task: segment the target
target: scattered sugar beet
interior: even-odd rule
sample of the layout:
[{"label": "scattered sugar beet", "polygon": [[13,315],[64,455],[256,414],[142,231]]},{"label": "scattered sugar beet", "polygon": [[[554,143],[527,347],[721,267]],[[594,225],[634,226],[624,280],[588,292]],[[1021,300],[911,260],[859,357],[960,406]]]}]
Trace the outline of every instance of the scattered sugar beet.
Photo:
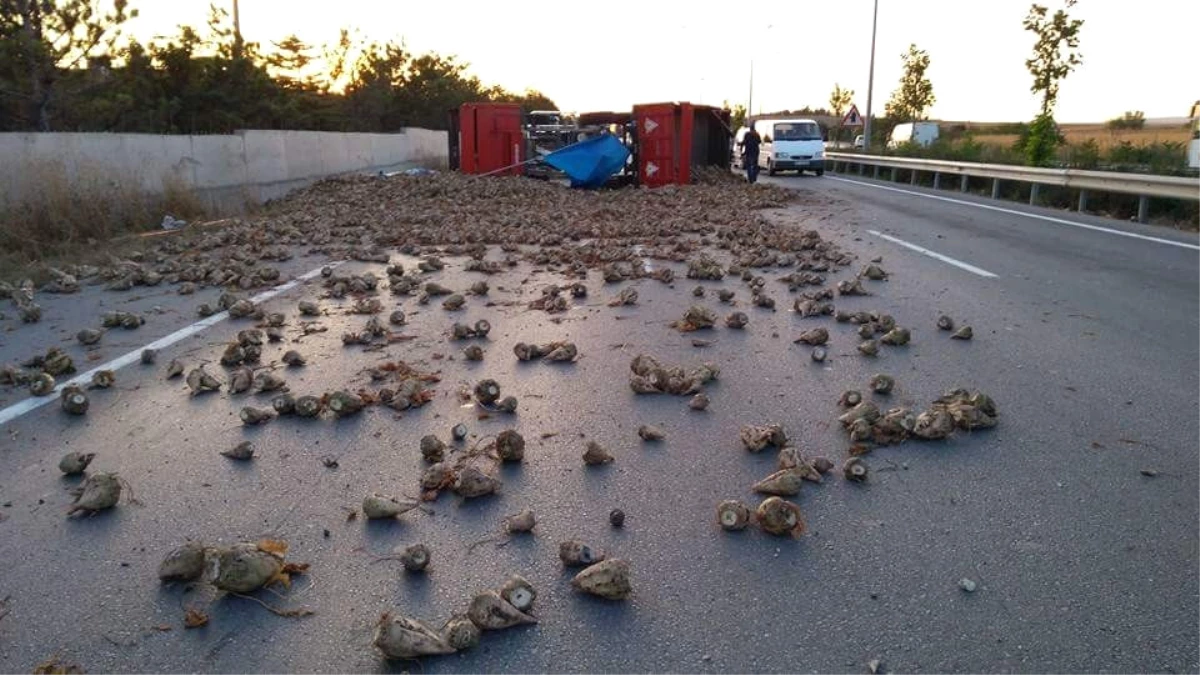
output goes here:
[{"label": "scattered sugar beet", "polygon": [[743,530],[749,524],[751,517],[751,511],[747,505],[737,500],[726,500],[719,503],[717,509],[717,522],[723,529],[731,531]]},{"label": "scattered sugar beet", "polygon": [[407,571],[414,572],[423,572],[427,567],[431,560],[431,554],[429,549],[423,544],[415,544],[406,547],[400,555],[399,560]]},{"label": "scattered sugar beet", "polygon": [[420,507],[420,501],[406,498],[402,499],[377,493],[373,493],[364,498],[362,505],[362,510],[365,517],[369,519],[389,519],[397,517]]},{"label": "scattered sugar beet", "polygon": [[632,591],[629,563],[624,560],[614,558],[601,561],[588,567],[579,573],[573,578],[571,583],[574,588],[585,593],[612,600],[622,600],[628,597]]},{"label": "scattered sugar beet", "polygon": [[415,619],[399,615],[384,613],[376,625],[374,631],[372,644],[388,659],[415,659],[426,656],[444,655],[453,653],[457,650],[441,634]]},{"label": "scattered sugar beet", "polygon": [[607,303],[609,307],[615,307],[636,304],[638,299],[638,293],[636,289],[631,287],[627,287]]},{"label": "scattered sugar beet", "polygon": [[231,448],[221,451],[221,454],[232,459],[245,461],[253,458],[255,450],[251,441],[243,441]]},{"label": "scattered sugar beet", "polygon": [[444,460],[446,448],[446,444],[435,435],[430,434],[421,438],[419,447],[423,457],[427,462],[436,463]]},{"label": "scattered sugar beet", "polygon": [[479,403],[488,406],[492,405],[500,398],[501,392],[500,386],[495,380],[489,379],[485,379],[478,382],[474,388],[474,394]]},{"label": "scattered sugar beet", "polygon": [[536,591],[530,582],[516,573],[510,575],[499,591],[501,597],[511,605],[520,611],[529,612],[532,608],[537,596]]},{"label": "scattered sugar beet", "polygon": [[855,482],[866,482],[869,472],[869,467],[862,458],[857,456],[848,458],[844,463],[842,468],[844,477],[848,480]]},{"label": "scattered sugar beet", "polygon": [[635,393],[642,394],[666,393],[676,395],[696,395],[705,384],[717,378],[721,370],[714,364],[706,362],[688,372],[681,367],[664,365],[651,355],[639,354],[631,361],[630,387]]},{"label": "scattered sugar beet", "polygon": [[469,499],[492,494],[498,491],[501,485],[500,480],[483,471],[477,467],[468,465],[458,470],[451,489],[459,496]]},{"label": "scattered sugar beet", "polygon": [[593,466],[605,464],[613,462],[616,459],[602,446],[594,441],[587,441],[586,448],[582,456],[583,460],[586,465]]},{"label": "scattered sugar beet", "polygon": [[120,499],[122,492],[121,480],[116,473],[95,473],[88,476],[80,487],[72,489],[71,493],[75,498],[74,502],[67,512],[68,516],[78,513],[91,514],[116,506]]},{"label": "scattered sugar beet", "polygon": [[757,493],[780,496],[793,496],[800,493],[803,482],[804,472],[796,468],[787,468],[775,472],[754,484],[751,489]]},{"label": "scattered sugar beet", "polygon": [[185,581],[194,581],[200,579],[205,570],[205,548],[200,542],[189,542],[171,551],[160,563],[157,574],[160,580],[164,582]]},{"label": "scattered sugar beet", "polygon": [[281,361],[288,366],[293,367],[298,367],[306,365],[306,358],[296,350],[289,350],[281,357]]},{"label": "scattered sugar beet", "polygon": [[558,341],[541,345],[537,345],[520,342],[514,346],[514,353],[520,361],[528,361],[544,358],[548,361],[557,362],[574,362],[578,357],[578,349],[574,343],[563,341]]},{"label": "scattered sugar beet", "polygon": [[360,396],[344,391],[336,391],[327,395],[325,405],[335,416],[340,417],[350,416],[358,413],[365,407],[366,403]]},{"label": "scattered sugar beet", "polygon": [[286,381],[282,378],[269,371],[261,371],[253,378],[253,389],[258,392],[266,393],[278,391],[287,391]]},{"label": "scattered sugar beet", "polygon": [[61,407],[66,412],[73,415],[83,415],[88,411],[90,403],[85,391],[77,385],[70,385],[62,389],[60,396]]},{"label": "scattered sugar beet", "polygon": [[787,437],[781,425],[773,424],[762,426],[755,426],[751,425],[743,426],[740,432],[740,439],[745,449],[750,452],[758,452],[769,446],[781,448],[787,445]]},{"label": "scattered sugar beet", "polygon": [[814,346],[824,345],[828,342],[829,336],[828,330],[823,327],[819,327],[801,333],[794,341],[794,343],[802,343]]},{"label": "scattered sugar beet", "polygon": [[839,295],[871,295],[862,285],[861,279],[856,278],[852,280],[844,280],[838,283],[837,288]]},{"label": "scattered sugar beet", "polygon": [[103,330],[95,329],[88,329],[86,328],[79,331],[76,336],[77,340],[83,345],[88,346],[98,343],[104,334]]},{"label": "scattered sugar beet", "polygon": [[671,326],[682,332],[688,332],[710,328],[717,322],[717,315],[712,310],[700,305],[692,305],[679,320],[671,323]]},{"label": "scattered sugar beet", "polygon": [[799,478],[816,483],[822,483],[821,473],[814,464],[815,460],[811,461],[804,457],[796,447],[789,447],[780,448],[777,458],[777,467],[780,471],[787,470],[794,470]]},{"label": "scattered sugar beet", "polygon": [[204,367],[201,366],[190,371],[187,376],[186,382],[193,395],[217,391],[221,388],[222,384],[220,380],[205,371]]},{"label": "scattered sugar beet", "polygon": [[115,372],[111,370],[101,370],[94,373],[91,382],[91,387],[95,388],[106,389],[112,387],[115,383]]},{"label": "scattered sugar beet", "polygon": [[295,409],[296,401],[295,397],[290,394],[284,393],[272,399],[272,409],[279,415],[291,415],[295,413]]},{"label": "scattered sugar beet", "polygon": [[604,560],[606,556],[602,551],[598,550],[579,540],[568,540],[559,543],[559,557],[563,564],[568,567],[588,565]]},{"label": "scattered sugar beet", "polygon": [[870,264],[863,267],[860,271],[858,277],[865,277],[871,280],[880,281],[888,279],[888,273],[879,266],[875,264]]},{"label": "scattered sugar beet", "polygon": [[879,342],[871,338],[870,340],[866,340],[860,343],[857,348],[859,352],[866,356],[873,357],[877,356],[879,349]]},{"label": "scattered sugar beet", "polygon": [[611,526],[618,528],[623,527],[626,518],[624,511],[620,509],[612,509],[609,514],[609,521]]},{"label": "scattered sugar beet", "polygon": [[893,346],[901,346],[906,345],[910,342],[911,336],[909,329],[899,327],[895,327],[890,330],[879,339],[881,343]]},{"label": "scattered sugar beet", "polygon": [[638,435],[642,440],[650,442],[659,441],[665,439],[665,432],[658,427],[651,425],[641,425],[637,431]]},{"label": "scattered sugar beet", "polygon": [[237,394],[249,391],[253,384],[253,371],[247,367],[240,367],[234,369],[230,374],[229,380],[227,384],[227,390],[232,394]]},{"label": "scattered sugar beet", "polygon": [[736,311],[726,316],[725,323],[728,328],[735,329],[743,329],[748,323],[749,319],[747,313]]},{"label": "scattered sugar beet", "polygon": [[508,516],[503,520],[506,533],[526,533],[531,532],[536,525],[536,518],[534,512],[529,509],[525,509],[517,513]]},{"label": "scattered sugar beet", "polygon": [[796,537],[803,535],[806,531],[806,523],[798,506],[777,496],[766,498],[758,507],[755,514],[757,523],[763,531],[776,536],[789,535]]},{"label": "scattered sugar beet", "polygon": [[30,393],[34,396],[47,396],[53,392],[57,384],[55,378],[48,373],[43,372],[38,374],[34,379],[30,385]]},{"label": "scattered sugar beet", "polygon": [[310,418],[318,416],[325,407],[324,401],[320,397],[309,395],[303,395],[295,399],[294,410],[296,415],[300,417]]},{"label": "scattered sugar beet", "polygon": [[73,451],[65,454],[59,462],[58,467],[63,474],[68,476],[79,475],[83,473],[94,459],[96,455],[95,453],[81,453]]},{"label": "scattered sugar beet", "polygon": [[271,421],[275,416],[274,411],[250,406],[246,406],[241,409],[239,416],[243,423],[248,426],[258,425]]},{"label": "scattered sugar beet", "polygon": [[880,374],[874,374],[869,381],[870,388],[876,393],[881,394],[889,394],[893,390],[895,383],[894,379],[888,375]]},{"label": "scattered sugar beet", "polygon": [[440,635],[449,646],[456,650],[463,650],[472,648],[478,645],[481,637],[481,630],[470,619],[466,614],[453,616],[449,619],[440,631]]},{"label": "scattered sugar beet", "polygon": [[496,591],[489,590],[476,594],[470,604],[467,614],[471,621],[482,630],[501,630],[524,624],[537,624],[536,619],[518,609]]},{"label": "scattered sugar beet", "polygon": [[523,460],[525,447],[525,440],[521,434],[512,429],[508,429],[500,432],[497,437],[495,443],[495,449],[498,456],[503,462],[519,462]]}]

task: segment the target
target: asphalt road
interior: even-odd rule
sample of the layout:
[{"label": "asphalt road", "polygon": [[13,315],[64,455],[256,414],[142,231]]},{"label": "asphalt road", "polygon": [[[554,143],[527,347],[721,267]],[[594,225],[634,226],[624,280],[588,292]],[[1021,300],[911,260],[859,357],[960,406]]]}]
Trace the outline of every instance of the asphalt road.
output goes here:
[{"label": "asphalt road", "polygon": [[[589,296],[558,317],[523,307],[560,274],[523,265],[491,278],[490,308],[476,296],[457,314],[382,292],[385,307],[406,309],[412,339],[374,353],[341,346],[340,334],[365,320],[343,313],[349,303],[322,299],[328,331],[264,350],[264,363],[295,347],[310,359],[303,369],[281,371],[297,395],[367,384],[363,369],[394,358],[442,373],[436,401],[400,416],[382,407],[342,421],[278,419],[262,427],[241,427],[236,412],[249,401],[269,406],[267,394],[189,396],[182,382],[161,377],[167,360],[217,361],[224,342],[251,322],[226,320],[162,350],[157,366],[125,366],[114,389],[94,392],[88,416],[71,418],[49,404],[0,425],[0,671],[27,671],[53,653],[92,672],[125,671],[710,672],[863,672],[874,658],[889,672],[1194,672],[1198,670],[1198,442],[1200,273],[1195,236],[1005,204],[1004,208],[1175,241],[1178,246],[888,190],[827,176],[771,179],[819,197],[778,217],[819,231],[865,261],[880,255],[891,280],[866,283],[873,296],[836,298],[838,308],[884,310],[913,331],[913,343],[869,359],[856,354],[853,325],[795,317],[785,285],[767,284],[781,311],[749,307],[747,285],[732,278],[700,285],[735,289],[750,326],[683,335],[667,326],[694,300],[680,265],[674,285],[638,280],[639,305],[614,309],[604,304],[622,288],[590,273]],[[1001,423],[991,430],[879,449],[867,457],[873,475],[863,486],[832,478],[798,496],[811,531],[797,541],[717,529],[713,509],[721,498],[758,502],[748,487],[775,468],[774,453],[748,454],[737,441],[741,424],[780,422],[803,451],[842,460],[849,443],[836,421],[840,391],[865,386],[876,371],[894,375],[899,387],[883,405],[923,406],[950,387],[980,389],[997,400]],[[33,327],[0,322],[0,361],[22,360],[57,343],[94,366],[189,325],[211,291],[183,298],[164,287],[138,297],[88,290],[78,296],[41,298],[47,319]],[[384,524],[346,518],[369,491],[414,495],[422,466],[417,439],[462,421],[476,438],[514,427],[530,442],[523,465],[504,468],[502,494],[465,503],[447,493],[423,513]],[[398,611],[440,625],[480,590],[497,587],[509,572],[520,572],[536,585],[539,625],[486,634],[480,648],[415,664],[385,662],[370,648],[371,626],[383,611]],[[223,544],[269,536],[290,542],[289,558],[312,564],[287,595],[258,594],[279,607],[308,607],[317,613],[301,619],[277,617],[247,600],[157,582],[155,571],[161,556],[188,538]],[[627,381],[629,360],[642,352],[683,364],[715,361],[722,369],[707,412],[690,411],[683,397],[633,395]],[[635,594],[622,604],[573,593],[557,556],[558,541],[580,537],[631,563]],[[140,500],[82,520],[63,517],[71,499],[55,465],[66,450],[96,451],[92,470],[118,470]],[[90,362],[72,338],[107,308],[128,306],[148,314],[142,329],[109,332]],[[454,393],[486,376],[520,399],[518,414],[480,420]],[[575,364],[518,363],[513,344],[573,339],[583,355]],[[494,325],[482,363],[465,362],[446,336],[452,321]],[[419,540],[434,551],[430,573],[418,577],[370,557]],[[529,506],[539,515],[535,535],[467,550],[469,544],[498,531],[502,517]],[[790,338],[813,325],[830,328],[830,359],[818,365]],[[296,335],[296,301],[320,295],[315,281],[269,300],[266,309],[284,311]],[[601,441],[617,458],[606,468],[585,468],[580,460],[586,439]],[[452,259],[433,279],[459,290],[481,277]],[[933,325],[941,313],[974,327],[974,341],[952,341]],[[253,463],[236,464],[217,453],[248,437],[259,448]],[[184,630],[183,605],[207,606],[209,626]],[[643,444],[634,431],[647,422],[667,430],[665,443]],[[319,268],[324,260],[301,256],[288,263],[291,276]],[[624,529],[610,528],[606,514],[617,506],[628,514]],[[913,245],[993,275],[985,276],[913,249]],[[702,302],[723,315],[731,310],[709,294]],[[0,407],[19,403],[25,392],[8,390]],[[384,267],[347,262],[339,272]],[[963,577],[977,582],[973,594],[958,588]]]}]

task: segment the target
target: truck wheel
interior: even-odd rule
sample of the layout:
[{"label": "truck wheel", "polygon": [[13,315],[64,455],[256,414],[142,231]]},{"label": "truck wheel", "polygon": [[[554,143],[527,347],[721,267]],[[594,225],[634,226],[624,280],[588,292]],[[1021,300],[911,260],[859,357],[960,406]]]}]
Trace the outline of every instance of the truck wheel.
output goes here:
[{"label": "truck wheel", "polygon": [[824,175],[824,169],[817,169],[815,172],[818,177],[820,177]]}]

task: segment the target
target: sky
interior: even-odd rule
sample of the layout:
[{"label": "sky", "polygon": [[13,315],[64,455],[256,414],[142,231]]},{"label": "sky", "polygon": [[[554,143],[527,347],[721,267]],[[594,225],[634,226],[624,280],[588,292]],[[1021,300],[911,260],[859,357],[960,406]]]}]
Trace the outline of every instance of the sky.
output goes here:
[{"label": "sky", "polygon": [[[340,27],[356,28],[366,40],[403,40],[411,51],[457,55],[481,81],[518,91],[534,87],[551,97],[563,111],[628,110],[635,104],[677,100],[708,104],[747,103],[753,71],[753,112],[826,106],[834,83],[855,91],[854,102],[863,114],[867,113],[873,0],[750,0],[717,4],[671,0],[607,3],[529,3],[498,0],[460,0],[450,3],[399,0],[239,0],[243,39],[267,46],[293,32],[309,44],[335,43]],[[901,75],[901,56],[911,42],[930,53],[928,73],[936,98],[930,119],[989,122],[1031,120],[1038,107],[1024,63],[1032,51],[1033,36],[1021,28],[1031,0],[879,0],[872,110],[878,116]],[[1186,116],[1192,103],[1200,98],[1200,79],[1194,75],[1200,3],[1193,0],[1081,0],[1069,14],[1085,21],[1080,35],[1083,64],[1062,83],[1055,117],[1061,122],[1100,122],[1130,110],[1143,110],[1147,118]],[[131,0],[141,15],[127,24],[126,32],[141,40],[172,34],[180,23],[204,28],[209,0]],[[1054,12],[1063,0],[1040,0]],[[213,0],[231,10],[234,0]]]}]

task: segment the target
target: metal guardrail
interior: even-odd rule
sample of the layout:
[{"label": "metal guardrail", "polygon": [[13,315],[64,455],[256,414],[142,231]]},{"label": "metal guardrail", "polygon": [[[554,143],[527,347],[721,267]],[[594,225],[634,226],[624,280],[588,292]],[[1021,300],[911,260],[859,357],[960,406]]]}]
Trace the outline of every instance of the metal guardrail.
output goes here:
[{"label": "metal guardrail", "polygon": [[1048,185],[1079,190],[1079,211],[1085,211],[1088,191],[1131,194],[1139,197],[1138,220],[1145,223],[1148,211],[1148,198],[1153,197],[1200,201],[1200,179],[1193,178],[1069,169],[1052,169],[1011,165],[991,164],[832,152],[826,152],[825,157],[835,172],[839,164],[858,167],[860,176],[867,165],[873,167],[873,175],[877,178],[881,168],[891,169],[894,180],[896,170],[911,171],[911,181],[915,184],[919,172],[932,173],[934,177],[934,189],[939,188],[942,174],[961,176],[960,190],[966,192],[968,176],[993,179],[992,198],[999,198],[1001,180],[1031,184],[1030,204],[1036,204],[1039,185]]}]

